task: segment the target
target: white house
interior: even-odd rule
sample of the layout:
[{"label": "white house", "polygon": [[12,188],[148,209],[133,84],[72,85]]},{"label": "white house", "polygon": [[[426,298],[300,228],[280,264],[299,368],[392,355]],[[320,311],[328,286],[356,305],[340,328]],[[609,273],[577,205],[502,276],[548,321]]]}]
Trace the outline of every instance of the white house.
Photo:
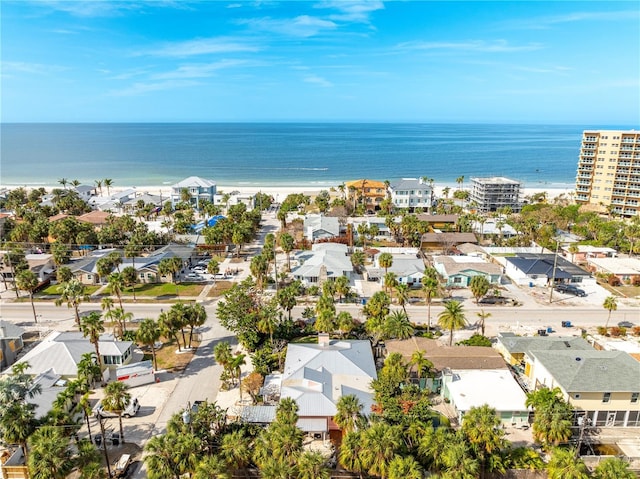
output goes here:
[{"label": "white house", "polygon": [[433,194],[433,188],[429,184],[424,182],[423,178],[405,178],[392,182],[389,187],[391,195],[391,200],[394,206],[405,209],[414,208],[430,208],[432,204]]},{"label": "white house", "polygon": [[185,189],[190,195],[190,203],[198,208],[200,207],[200,202],[204,200],[214,203],[216,192],[216,184],[213,180],[205,179],[195,176],[191,176],[173,185],[172,184],[171,199],[172,206],[173,206],[182,201],[182,194]]},{"label": "white house", "polygon": [[329,217],[318,214],[307,214],[303,222],[304,235],[306,239],[312,242],[321,239],[334,238],[340,235],[340,230],[339,219],[336,217]]},{"label": "white house", "polygon": [[[406,284],[410,286],[420,286],[422,277],[424,276],[425,264],[422,258],[418,253],[418,248],[411,249],[406,253],[392,253],[393,260],[392,265],[386,270],[396,275],[396,281],[401,284]],[[384,278],[385,270],[379,265],[380,252],[374,258],[374,268],[367,268],[367,277],[370,281],[376,279],[382,284],[384,283]]]},{"label": "white house", "polygon": [[300,264],[293,268],[291,272],[292,276],[306,285],[315,284],[324,279],[334,279],[341,276],[351,277],[353,270],[353,266],[350,259],[347,255],[348,249],[346,245],[334,243],[322,243],[318,244],[314,244],[311,251],[302,251],[295,255],[294,260]]}]

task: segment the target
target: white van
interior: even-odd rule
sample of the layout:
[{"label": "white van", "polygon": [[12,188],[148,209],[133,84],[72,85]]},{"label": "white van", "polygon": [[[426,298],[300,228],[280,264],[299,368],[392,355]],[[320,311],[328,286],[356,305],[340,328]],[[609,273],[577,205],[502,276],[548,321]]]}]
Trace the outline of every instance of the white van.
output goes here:
[{"label": "white van", "polygon": [[[125,409],[122,413],[122,417],[129,418],[136,415],[140,408],[139,402],[137,398],[133,398]],[[96,417],[108,418],[111,417],[118,417],[118,414],[116,412],[108,411],[104,410],[102,403],[100,400],[93,410]]]}]

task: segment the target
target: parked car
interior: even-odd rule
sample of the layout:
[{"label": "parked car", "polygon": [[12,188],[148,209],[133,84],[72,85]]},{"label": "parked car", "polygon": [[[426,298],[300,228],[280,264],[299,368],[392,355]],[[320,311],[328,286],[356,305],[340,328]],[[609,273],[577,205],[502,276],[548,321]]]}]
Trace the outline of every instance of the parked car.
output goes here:
[{"label": "parked car", "polygon": [[[133,398],[125,409],[122,413],[122,417],[129,418],[136,415],[141,407],[137,398]],[[114,417],[118,417],[118,414],[115,412],[104,410],[102,401],[99,401],[93,410],[96,417],[101,417],[105,418]]]},{"label": "parked car", "polygon": [[562,293],[576,295],[574,296],[584,297],[587,295],[585,291],[573,285],[569,284],[559,284],[555,286],[555,290]]}]

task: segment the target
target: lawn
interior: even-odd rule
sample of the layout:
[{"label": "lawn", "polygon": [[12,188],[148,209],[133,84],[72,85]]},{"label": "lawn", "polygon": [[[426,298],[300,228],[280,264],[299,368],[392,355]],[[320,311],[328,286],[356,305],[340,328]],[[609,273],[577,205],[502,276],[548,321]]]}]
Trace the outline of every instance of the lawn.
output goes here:
[{"label": "lawn", "polygon": [[234,283],[230,281],[216,281],[215,284],[209,292],[208,297],[219,297],[221,296],[232,287]]},{"label": "lawn", "polygon": [[[167,342],[166,338],[161,338],[164,344],[162,348],[156,351],[156,357],[158,365],[158,369],[162,370],[163,369],[174,372],[180,372],[184,370],[193,357],[196,350],[200,343],[194,339],[191,343],[192,347],[192,351],[177,353],[177,347],[174,338]],[[152,360],[152,355],[150,351],[144,353],[144,360]]]},{"label": "lawn", "polygon": [[[33,296],[37,298],[38,296],[54,295],[56,296],[60,295],[59,289],[61,286],[61,284],[52,284],[42,289]],[[86,286],[86,294],[90,295],[96,292],[102,285],[92,285],[90,286]]]},{"label": "lawn", "polygon": [[[151,283],[149,284],[143,284],[136,287],[136,295],[139,297],[161,297],[165,296],[169,297],[184,296],[198,296],[205,286],[203,283],[180,283],[176,285],[171,283]],[[131,295],[130,291],[126,290],[125,295]]]},{"label": "lawn", "polygon": [[598,284],[604,288],[611,292],[615,295],[617,295],[629,298],[635,298],[640,296],[640,287],[636,286],[625,285],[617,286],[611,286],[605,282],[599,282]]}]

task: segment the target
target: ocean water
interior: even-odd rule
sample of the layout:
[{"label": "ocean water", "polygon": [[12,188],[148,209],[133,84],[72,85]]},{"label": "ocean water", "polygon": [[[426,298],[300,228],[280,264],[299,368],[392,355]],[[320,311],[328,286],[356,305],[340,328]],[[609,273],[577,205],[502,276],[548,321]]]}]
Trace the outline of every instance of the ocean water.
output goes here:
[{"label": "ocean water", "polygon": [[341,182],[364,177],[381,181],[424,176],[434,179],[436,185],[454,185],[457,177],[464,176],[466,181],[473,176],[505,176],[522,181],[529,188],[568,188],[573,187],[582,132],[586,127],[565,125],[418,124],[414,123],[374,124],[340,123],[196,123],[106,124],[87,123],[83,124],[0,124],[0,183],[4,185],[55,185],[60,177],[92,184],[95,179],[111,178],[116,186],[169,185],[191,175],[212,179],[220,185],[255,186],[276,186],[299,185],[313,187],[337,185]]}]

